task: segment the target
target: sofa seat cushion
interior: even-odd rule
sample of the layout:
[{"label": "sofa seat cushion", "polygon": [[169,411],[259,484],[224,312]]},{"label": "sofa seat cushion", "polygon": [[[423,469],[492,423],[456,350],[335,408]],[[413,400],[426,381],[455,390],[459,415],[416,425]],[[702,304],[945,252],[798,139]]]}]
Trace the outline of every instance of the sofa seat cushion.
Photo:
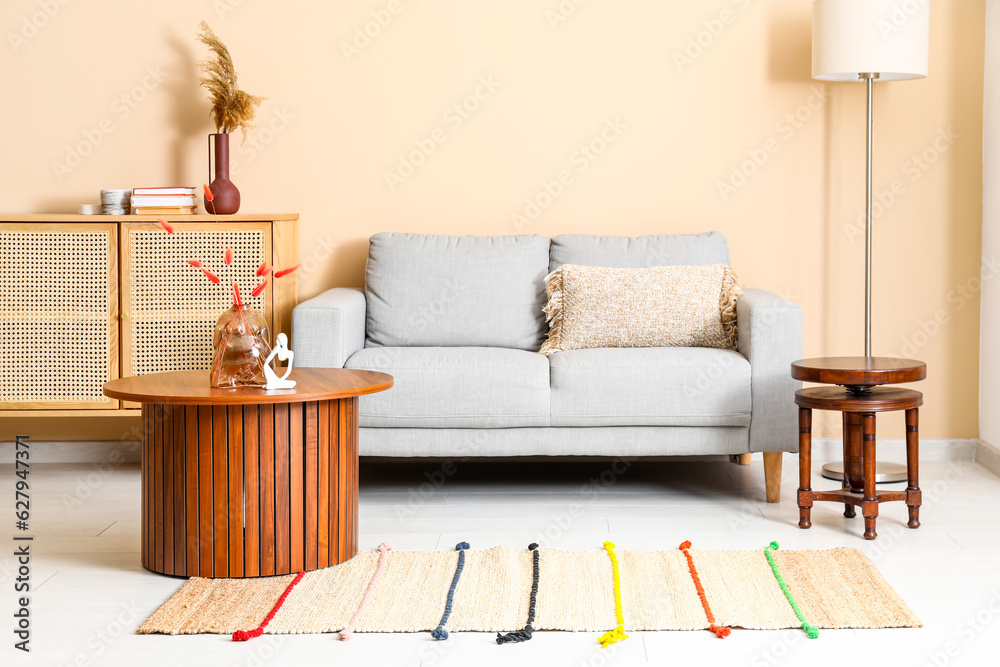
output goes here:
[{"label": "sofa seat cushion", "polygon": [[557,352],[551,356],[551,426],[746,426],[750,424],[751,401],[751,369],[747,359],[733,350],[677,347],[673,348],[598,348]]},{"label": "sofa seat cushion", "polygon": [[359,423],[362,427],[489,428],[549,426],[549,366],[547,358],[536,352],[499,348],[457,347],[383,347],[362,349],[347,359],[346,368],[382,371],[394,376],[394,387],[388,391],[360,398]]}]

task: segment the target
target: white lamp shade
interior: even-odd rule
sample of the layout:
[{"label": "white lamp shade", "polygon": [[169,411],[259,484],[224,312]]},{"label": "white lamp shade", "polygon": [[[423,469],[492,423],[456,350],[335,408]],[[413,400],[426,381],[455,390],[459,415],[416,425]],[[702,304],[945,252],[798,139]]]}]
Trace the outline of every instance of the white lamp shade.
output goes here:
[{"label": "white lamp shade", "polygon": [[858,81],[860,73],[878,73],[878,80],[900,80],[926,77],[928,73],[929,47],[930,0],[813,0],[812,53],[812,75],[814,79],[833,81]]}]

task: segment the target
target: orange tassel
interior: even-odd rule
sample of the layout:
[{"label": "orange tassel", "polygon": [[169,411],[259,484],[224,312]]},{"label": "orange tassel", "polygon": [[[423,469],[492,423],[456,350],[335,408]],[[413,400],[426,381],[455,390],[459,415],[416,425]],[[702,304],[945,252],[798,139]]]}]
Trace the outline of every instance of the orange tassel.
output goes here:
[{"label": "orange tassel", "polygon": [[234,304],[238,307],[242,307],[243,305],[242,299],[238,285],[234,280],[233,283],[233,294]]},{"label": "orange tassel", "polygon": [[301,264],[292,267],[281,270],[274,273],[274,278],[280,278],[293,272],[297,270],[301,265]]},{"label": "orange tassel", "polygon": [[198,260],[187,260],[187,263],[191,266],[197,268],[202,268],[202,262]]},{"label": "orange tassel", "polygon": [[214,200],[214,196],[211,190],[207,184],[203,184],[205,195],[206,201],[211,202]]},{"label": "orange tassel", "polygon": [[268,282],[266,278],[265,280],[260,283],[252,292],[252,297],[258,297],[264,290]]},{"label": "orange tassel", "polygon": [[226,247],[224,255],[224,260],[226,265],[231,265],[234,260],[234,253],[231,247]]},{"label": "orange tassel", "polygon": [[158,221],[161,227],[169,234],[175,233],[175,230],[171,224],[164,219],[160,218]]},{"label": "orange tassel", "polygon": [[686,558],[691,576],[705,613],[707,619],[710,624],[709,629],[716,634],[717,637],[722,638],[728,637],[731,633],[730,628],[720,626],[716,625],[714,616],[707,600],[706,594],[697,571],[693,558],[688,550],[693,544],[689,541],[685,541],[679,545],[679,549],[683,552]]},{"label": "orange tassel", "polygon": [[258,268],[255,274],[259,277],[266,275],[270,269],[270,267],[266,261],[263,261]]},{"label": "orange tassel", "polygon": [[212,283],[217,284],[221,284],[221,281],[218,276],[206,269],[202,268],[204,274]]}]

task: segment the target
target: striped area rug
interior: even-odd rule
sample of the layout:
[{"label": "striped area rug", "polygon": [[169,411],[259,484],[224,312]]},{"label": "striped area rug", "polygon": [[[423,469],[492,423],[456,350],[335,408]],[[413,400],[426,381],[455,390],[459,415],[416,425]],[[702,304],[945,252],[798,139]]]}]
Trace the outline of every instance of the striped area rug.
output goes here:
[{"label": "striped area rug", "polygon": [[[811,551],[756,550],[752,551],[644,551],[616,550],[607,542],[605,550],[577,551],[540,548],[534,630],[607,631],[623,625],[624,631],[721,629],[846,628],[920,627],[920,621],[862,552],[852,548]],[[504,546],[481,550],[422,552],[393,551],[361,553],[341,565],[303,574],[253,579],[190,579],[143,624],[138,632],[171,634],[230,633],[257,628],[272,634],[336,633],[353,624],[355,632],[423,632],[446,626],[448,631],[509,632],[525,628],[533,579],[532,551]],[[445,622],[441,621],[452,588],[452,603]],[[616,553],[620,578],[613,572],[611,553]],[[464,554],[460,577],[455,576],[460,554]],[[616,592],[622,619],[617,619]]]}]

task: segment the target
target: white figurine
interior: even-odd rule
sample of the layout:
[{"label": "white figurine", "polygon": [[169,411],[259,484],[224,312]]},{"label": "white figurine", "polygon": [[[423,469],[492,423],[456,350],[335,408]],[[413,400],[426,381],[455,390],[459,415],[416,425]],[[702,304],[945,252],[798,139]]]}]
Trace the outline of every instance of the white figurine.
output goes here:
[{"label": "white figurine", "polygon": [[[294,352],[288,349],[287,344],[287,336],[283,333],[279,333],[276,338],[275,345],[265,362],[264,367],[264,374],[267,382],[264,386],[264,390],[287,389],[295,388],[296,381],[287,379],[292,370],[293,364]],[[281,361],[287,361],[287,367],[283,376],[279,378],[271,365],[272,360],[276,357]]]}]

